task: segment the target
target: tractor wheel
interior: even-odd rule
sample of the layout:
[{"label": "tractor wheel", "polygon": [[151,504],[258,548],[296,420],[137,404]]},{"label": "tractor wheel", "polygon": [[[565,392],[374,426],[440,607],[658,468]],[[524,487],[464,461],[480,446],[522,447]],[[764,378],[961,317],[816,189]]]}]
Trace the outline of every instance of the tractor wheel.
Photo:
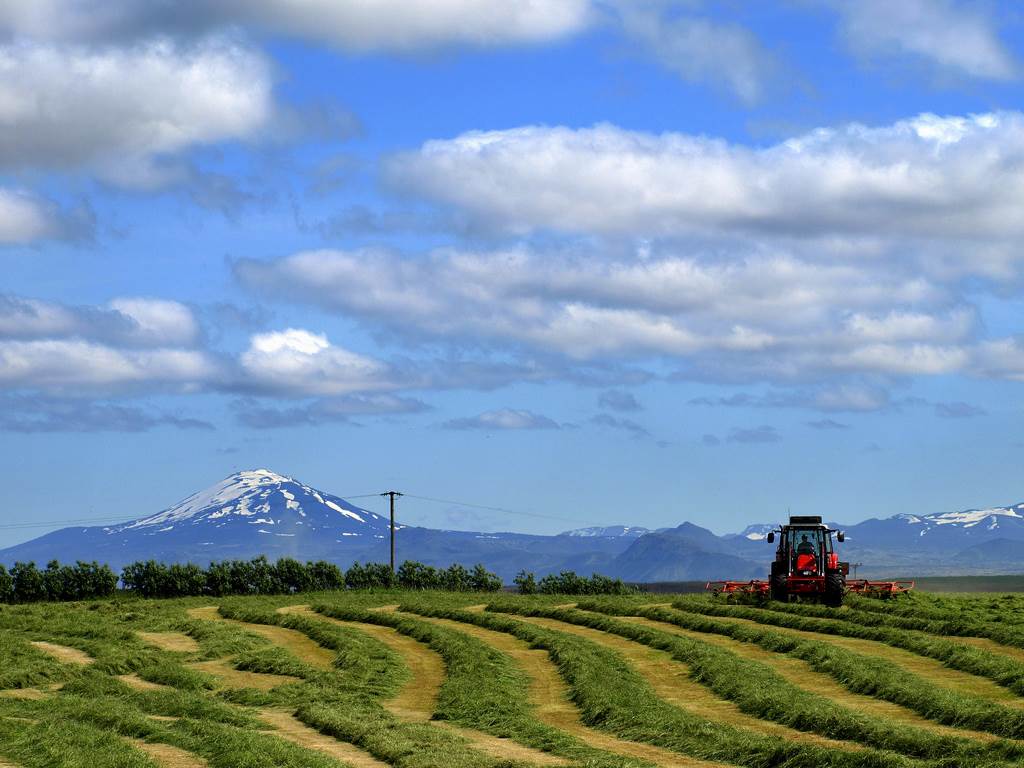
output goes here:
[{"label": "tractor wheel", "polygon": [[770,595],[772,600],[782,602],[788,602],[789,597],[785,582],[781,576],[773,575],[770,582]]},{"label": "tractor wheel", "polygon": [[831,607],[839,607],[842,605],[845,589],[845,582],[840,572],[831,572],[826,575],[824,601],[825,605]]}]

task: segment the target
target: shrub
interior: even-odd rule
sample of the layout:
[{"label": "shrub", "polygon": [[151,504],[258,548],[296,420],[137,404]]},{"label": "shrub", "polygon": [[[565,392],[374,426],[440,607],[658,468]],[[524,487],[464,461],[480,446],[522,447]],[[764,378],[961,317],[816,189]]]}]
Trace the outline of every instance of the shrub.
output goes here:
[{"label": "shrub", "polygon": [[0,563],[0,603],[9,603],[13,601],[13,580],[5,567]]},{"label": "shrub", "polygon": [[337,565],[324,561],[307,563],[306,567],[311,590],[322,591],[342,589],[345,585],[344,574]]},{"label": "shrub", "polygon": [[47,596],[45,584],[42,574],[33,562],[26,563],[16,562],[11,571],[12,585],[14,602],[21,603],[27,603],[45,600]]},{"label": "shrub", "polygon": [[502,580],[496,575],[487,571],[483,565],[479,563],[474,566],[470,580],[470,587],[473,591],[484,592],[490,592],[499,591],[502,586]]},{"label": "shrub", "polygon": [[537,586],[537,592],[545,594],[585,595],[608,594],[619,595],[633,593],[634,589],[628,586],[618,579],[613,579],[595,573],[589,578],[579,576],[573,571],[563,571],[557,575],[552,574],[542,578]]},{"label": "shrub", "polygon": [[532,595],[537,593],[537,585],[535,575],[531,572],[521,570],[514,579],[514,583],[517,587],[519,594],[526,595]]},{"label": "shrub", "polygon": [[418,590],[429,589],[439,589],[442,585],[437,569],[419,562],[407,560],[401,564],[397,573],[398,583],[402,588]]}]

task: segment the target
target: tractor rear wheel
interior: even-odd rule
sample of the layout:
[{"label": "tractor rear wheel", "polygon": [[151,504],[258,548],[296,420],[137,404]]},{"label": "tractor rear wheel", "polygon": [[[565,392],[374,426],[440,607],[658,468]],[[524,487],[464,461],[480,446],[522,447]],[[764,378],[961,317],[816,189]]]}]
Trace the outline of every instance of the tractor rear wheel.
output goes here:
[{"label": "tractor rear wheel", "polygon": [[842,605],[845,589],[845,582],[840,572],[830,572],[826,575],[824,601],[825,605],[831,607],[839,607]]}]

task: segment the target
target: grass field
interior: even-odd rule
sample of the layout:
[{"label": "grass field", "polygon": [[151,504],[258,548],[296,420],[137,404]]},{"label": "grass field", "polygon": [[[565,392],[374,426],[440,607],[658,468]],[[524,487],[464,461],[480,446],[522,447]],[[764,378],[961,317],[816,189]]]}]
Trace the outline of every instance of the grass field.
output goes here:
[{"label": "grass field", "polygon": [[1024,596],[1005,594],[921,595],[891,603],[852,598],[838,611],[810,605],[733,606],[698,594],[587,598],[400,592],[335,592],[273,597],[163,600],[117,599],[94,602],[0,607],[0,767],[44,768],[309,766],[490,768],[534,766],[642,767],[657,766],[943,767],[1024,765]]}]

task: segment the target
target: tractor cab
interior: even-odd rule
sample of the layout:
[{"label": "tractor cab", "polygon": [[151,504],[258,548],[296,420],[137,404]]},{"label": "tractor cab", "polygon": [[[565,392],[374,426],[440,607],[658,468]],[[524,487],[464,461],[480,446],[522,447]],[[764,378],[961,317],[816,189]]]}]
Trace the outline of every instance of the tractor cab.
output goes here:
[{"label": "tractor cab", "polygon": [[844,538],[842,532],[833,530],[824,525],[820,516],[791,516],[787,525],[769,533],[767,539],[769,543],[774,543],[778,533],[778,543],[775,560],[772,564],[770,585],[771,599],[788,601],[793,597],[809,597],[819,599],[829,605],[840,605],[845,588],[846,563],[840,563],[833,547],[832,535],[836,533],[836,540],[842,542]]}]

